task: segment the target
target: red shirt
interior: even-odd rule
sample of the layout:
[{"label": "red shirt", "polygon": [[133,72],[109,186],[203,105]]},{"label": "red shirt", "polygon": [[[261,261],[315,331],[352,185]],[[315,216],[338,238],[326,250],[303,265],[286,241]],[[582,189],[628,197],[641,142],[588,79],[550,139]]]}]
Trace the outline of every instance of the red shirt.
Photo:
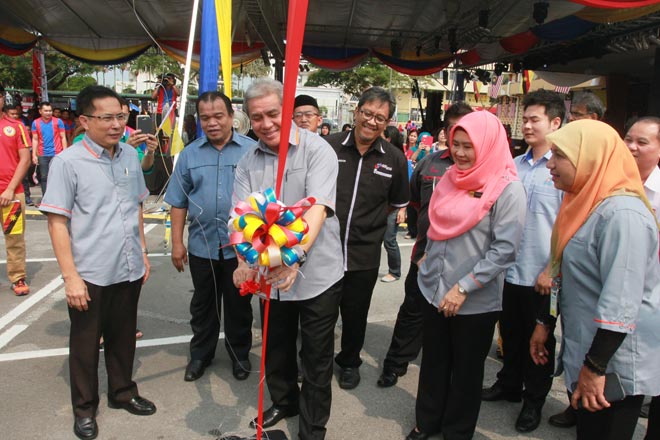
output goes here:
[{"label": "red shirt", "polygon": [[[29,149],[28,139],[24,125],[18,120],[11,119],[4,114],[0,120],[0,192],[4,192],[14,176],[15,171],[19,163],[19,151],[22,149]],[[23,193],[23,187],[20,183],[15,190],[16,194]]]}]

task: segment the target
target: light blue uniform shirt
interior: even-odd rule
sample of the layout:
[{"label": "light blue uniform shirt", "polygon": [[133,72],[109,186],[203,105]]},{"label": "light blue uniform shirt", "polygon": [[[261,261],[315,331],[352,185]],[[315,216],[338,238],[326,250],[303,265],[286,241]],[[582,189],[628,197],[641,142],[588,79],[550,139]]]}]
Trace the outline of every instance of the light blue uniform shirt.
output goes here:
[{"label": "light blue uniform shirt", "polygon": [[86,134],[82,141],[74,144],[55,157],[51,163],[48,179],[49,186],[38,209],[45,213],[53,213],[67,217],[72,250],[75,266],[82,279],[98,286],[104,286],[141,279],[145,272],[139,226],[140,203],[149,195],[135,149],[128,144],[118,143],[111,159],[106,149],[97,145]]},{"label": "light blue uniform shirt", "polygon": [[205,135],[190,144],[180,153],[164,199],[169,204],[176,208],[187,209],[188,221],[188,252],[200,258],[219,260],[219,249],[222,245],[223,259],[236,258],[233,247],[229,246],[228,221],[232,203],[235,170],[240,160],[251,147],[255,145],[255,140],[234,131],[231,139],[220,151],[211,145]]},{"label": "light blue uniform shirt", "polygon": [[559,371],[564,368],[566,386],[572,390],[598,328],[628,334],[609,362],[607,372],[619,373],[626,395],[644,395],[655,396],[660,394],[660,375],[657,370],[660,363],[660,266],[658,258],[658,231],[654,217],[639,198],[630,196],[613,196],[605,199],[594,211],[567,244],[562,256],[562,289],[560,297],[560,308],[563,327]]},{"label": "light blue uniform shirt", "polygon": [[549,170],[546,165],[552,155],[551,150],[534,163],[531,148],[527,153],[514,158],[520,180],[525,188],[527,196],[527,211],[523,234],[518,253],[514,265],[509,268],[506,274],[506,282],[522,286],[534,286],[538,276],[544,269],[549,261],[550,253],[550,244],[553,225],[563,198],[563,192],[555,188]]},{"label": "light blue uniform shirt", "polygon": [[[323,138],[307,130],[298,128],[294,125],[291,129],[280,201],[289,206],[306,197],[314,197],[317,205],[326,206],[327,217],[307,255],[307,259],[290,290],[284,293],[274,289],[272,298],[283,301],[296,301],[307,300],[319,296],[343,278],[343,255],[341,247],[339,222],[335,214],[338,167],[337,157],[334,150]],[[275,188],[279,156],[260,140],[243,158],[238,165],[234,187],[234,204],[245,200],[253,192],[262,192],[268,188]]]},{"label": "light blue uniform shirt", "polygon": [[419,267],[418,280],[420,291],[428,302],[437,308],[450,289],[457,283],[468,292],[465,301],[459,311],[458,315],[472,315],[502,310],[502,293],[505,271],[513,262],[518,249],[525,218],[525,194],[522,184],[518,181],[513,181],[506,186],[488,213],[473,227],[459,236],[439,241],[429,239],[426,248],[427,257]]}]

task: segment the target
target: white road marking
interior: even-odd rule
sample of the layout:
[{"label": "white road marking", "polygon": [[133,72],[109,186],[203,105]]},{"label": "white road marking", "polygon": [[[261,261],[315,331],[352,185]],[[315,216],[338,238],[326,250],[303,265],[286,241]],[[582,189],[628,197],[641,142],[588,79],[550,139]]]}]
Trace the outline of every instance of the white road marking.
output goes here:
[{"label": "white road marking", "polygon": [[[69,348],[59,348],[55,349],[49,349],[0,354],[0,362],[35,359],[39,358],[63,356],[67,356],[69,353]],[[172,337],[140,340],[136,342],[136,347],[139,348],[151,347],[182,344],[188,344],[192,338],[192,334]],[[225,337],[224,331],[219,334],[219,340],[223,340]],[[0,344],[2,343],[1,339],[3,335],[0,335]],[[22,326],[13,326],[17,328]],[[22,328],[18,333],[23,330]]]},{"label": "white road marking", "polygon": [[[0,318],[0,330],[6,326],[49,295],[63,284],[62,276],[58,276],[41,289],[27,298],[19,305],[5,315]],[[15,337],[27,328],[27,325],[17,325],[0,335],[0,348],[4,347]],[[28,259],[27,262],[39,262],[56,261],[56,258],[46,258]],[[147,224],[144,228],[145,235],[156,227],[158,224]],[[155,254],[152,256],[165,256],[168,254]],[[0,263],[6,263],[6,260],[0,260]]]},{"label": "white road marking", "polygon": [[57,289],[63,284],[63,280],[60,275],[52,280],[44,287],[35,293],[27,297],[21,304],[17,306],[5,315],[0,318],[0,330],[16,319],[22,314]]},{"label": "white road marking", "polygon": [[[39,262],[55,262],[57,258],[53,257],[47,257],[43,258],[36,258],[26,259],[26,263]],[[145,235],[158,226],[158,224],[150,223],[145,225],[144,230]],[[157,256],[155,257],[162,256],[170,256],[169,254],[157,253],[150,253],[149,255],[150,257]],[[8,260],[0,260],[0,264],[6,264]]]},{"label": "white road marking", "polygon": [[150,223],[146,225],[145,225],[144,229],[144,233],[146,234],[159,225],[154,223]]},{"label": "white road marking", "polygon": [[[56,262],[56,258],[54,257],[48,257],[44,258],[36,258],[26,259],[27,264],[28,263],[39,262]],[[171,257],[171,253],[155,253],[149,252],[149,258],[156,257]],[[0,260],[0,264],[6,264],[6,260]]]},{"label": "white road marking", "polygon": [[14,325],[8,330],[0,335],[0,348],[4,347],[7,344],[15,337],[23,331],[29,326],[25,325]]}]

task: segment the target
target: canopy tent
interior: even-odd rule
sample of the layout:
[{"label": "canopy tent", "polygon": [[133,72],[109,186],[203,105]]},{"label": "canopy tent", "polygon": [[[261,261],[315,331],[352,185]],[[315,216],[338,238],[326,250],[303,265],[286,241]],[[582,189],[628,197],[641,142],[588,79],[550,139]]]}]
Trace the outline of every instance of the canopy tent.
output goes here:
[{"label": "canopy tent", "polygon": [[[518,60],[538,69],[544,65],[557,71],[575,71],[573,60],[624,52],[618,39],[637,32],[657,38],[660,24],[660,4],[653,0],[558,0],[546,3],[535,0],[496,0],[488,3],[478,0],[336,0],[332,1],[310,0],[301,54],[310,62],[325,69],[345,70],[353,67],[369,56],[374,56],[397,71],[412,75],[425,75],[440,71],[456,59],[468,67],[499,61],[513,62]],[[39,36],[56,49],[74,58],[100,64],[118,64],[137,56],[156,42],[168,54],[182,61],[185,53],[192,5],[191,0],[3,0],[0,4],[0,53],[15,55],[30,50]],[[235,66],[260,58],[265,47],[277,61],[284,61],[287,2],[283,0],[233,0],[232,60]],[[637,47],[629,41],[627,53],[649,51],[648,39]],[[614,68],[608,63],[591,62],[588,66],[593,73],[608,73],[593,70]],[[549,5],[546,10],[537,3]]]}]

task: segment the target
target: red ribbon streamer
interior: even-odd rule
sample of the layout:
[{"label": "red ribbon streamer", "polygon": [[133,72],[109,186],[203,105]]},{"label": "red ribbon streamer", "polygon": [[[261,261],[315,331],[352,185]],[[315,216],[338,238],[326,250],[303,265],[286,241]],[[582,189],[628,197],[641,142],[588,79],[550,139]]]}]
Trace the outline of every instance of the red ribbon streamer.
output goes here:
[{"label": "red ribbon streamer", "polygon": [[[290,0],[288,8],[287,33],[287,39],[285,59],[286,73],[284,81],[282,117],[280,131],[280,144],[278,154],[278,165],[277,178],[275,187],[277,199],[281,200],[281,188],[288,150],[297,79],[308,6],[308,0]],[[267,289],[266,295],[268,299],[265,301],[264,310],[260,380],[258,407],[258,418],[256,439],[262,440],[263,412],[263,401],[266,354],[270,299],[270,289]]]}]

